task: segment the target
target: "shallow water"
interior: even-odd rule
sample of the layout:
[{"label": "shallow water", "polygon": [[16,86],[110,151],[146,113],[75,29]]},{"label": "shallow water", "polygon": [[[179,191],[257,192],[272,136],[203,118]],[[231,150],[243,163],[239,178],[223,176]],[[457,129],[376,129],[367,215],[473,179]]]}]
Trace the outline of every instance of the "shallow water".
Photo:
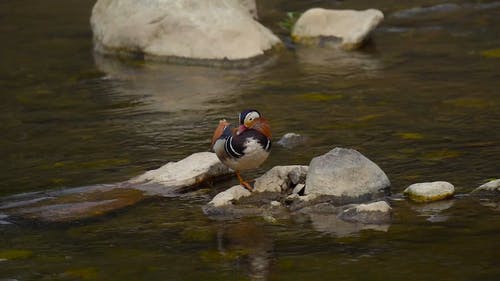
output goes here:
[{"label": "shallow water", "polygon": [[[0,94],[0,115],[2,135],[0,139],[0,195],[122,181],[171,161],[176,161],[194,152],[208,149],[214,124],[222,117],[236,119],[237,111],[249,107],[258,108],[270,121],[276,139],[287,132],[295,132],[311,137],[306,145],[290,150],[274,146],[272,155],[262,168],[246,174],[251,178],[278,164],[308,164],[311,158],[338,146],[355,148],[378,164],[389,175],[395,195],[416,181],[443,180],[452,182],[459,193],[466,193],[489,179],[499,177],[500,129],[500,58],[494,54],[500,47],[500,5],[496,2],[461,1],[436,8],[416,10],[417,6],[436,7],[441,1],[376,2],[387,18],[373,36],[372,44],[361,51],[345,53],[324,48],[289,48],[252,67],[226,69],[151,63],[94,56],[88,20],[93,1],[25,1],[0,1]],[[0,279],[35,280],[242,280],[498,280],[499,210],[489,202],[463,197],[428,209],[403,201],[391,201],[395,211],[393,223],[385,229],[356,231],[322,218],[310,221],[297,217],[275,221],[259,218],[234,221],[211,221],[203,215],[200,208],[215,192],[211,191],[183,198],[153,199],[94,220],[65,224],[44,224],[25,221],[0,226]],[[283,36],[277,24],[287,11],[301,11],[313,6],[362,9],[374,6],[370,1],[262,1],[262,22]],[[232,185],[235,181],[224,181],[215,186],[220,190]]]}]

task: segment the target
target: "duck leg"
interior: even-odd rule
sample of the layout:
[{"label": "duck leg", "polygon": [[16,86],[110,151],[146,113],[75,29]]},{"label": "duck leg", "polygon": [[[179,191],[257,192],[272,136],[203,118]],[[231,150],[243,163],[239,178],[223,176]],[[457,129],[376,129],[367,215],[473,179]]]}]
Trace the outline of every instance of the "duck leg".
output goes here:
[{"label": "duck leg", "polygon": [[244,181],[244,180],[241,176],[239,171],[235,171],[236,175],[237,176],[241,186],[242,186],[251,192],[253,191],[253,188],[248,182]]}]

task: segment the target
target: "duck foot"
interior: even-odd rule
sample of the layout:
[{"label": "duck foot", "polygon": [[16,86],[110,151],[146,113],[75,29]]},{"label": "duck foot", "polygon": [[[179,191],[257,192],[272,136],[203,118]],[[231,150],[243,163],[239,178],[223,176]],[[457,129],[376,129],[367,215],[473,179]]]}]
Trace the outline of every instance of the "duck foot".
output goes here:
[{"label": "duck foot", "polygon": [[240,171],[236,171],[236,176],[237,176],[241,186],[242,186],[251,192],[253,191],[253,187],[247,182],[242,178],[239,172]]}]

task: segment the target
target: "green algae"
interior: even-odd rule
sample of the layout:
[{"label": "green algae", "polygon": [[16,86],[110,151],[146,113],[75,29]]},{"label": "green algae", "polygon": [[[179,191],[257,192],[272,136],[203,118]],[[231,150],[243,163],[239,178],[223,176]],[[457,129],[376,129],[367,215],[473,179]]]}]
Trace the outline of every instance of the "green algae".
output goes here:
[{"label": "green algae", "polygon": [[0,250],[0,260],[6,260],[25,259],[31,257],[33,254],[33,252],[28,250],[12,249],[8,249],[10,250]]},{"label": "green algae", "polygon": [[493,49],[485,50],[480,52],[481,56],[488,58],[500,58],[500,48],[496,48],[498,49]]},{"label": "green algae", "polygon": [[394,134],[402,139],[407,140],[420,140],[424,138],[423,134],[419,133],[411,132],[402,132],[400,133],[399,133]]},{"label": "green algae", "polygon": [[83,280],[99,280],[99,278],[98,269],[94,267],[88,267],[84,268],[76,268],[65,271],[63,275],[67,277],[73,278],[77,278]]},{"label": "green algae", "polygon": [[339,94],[328,94],[316,92],[310,92],[312,93],[307,93],[299,95],[297,97],[302,100],[316,102],[323,102],[341,99],[343,98],[343,95]]},{"label": "green algae", "polygon": [[422,159],[427,160],[434,161],[438,161],[460,157],[461,155],[462,154],[458,151],[446,149],[441,149],[439,150],[431,151],[424,153],[421,157]]}]

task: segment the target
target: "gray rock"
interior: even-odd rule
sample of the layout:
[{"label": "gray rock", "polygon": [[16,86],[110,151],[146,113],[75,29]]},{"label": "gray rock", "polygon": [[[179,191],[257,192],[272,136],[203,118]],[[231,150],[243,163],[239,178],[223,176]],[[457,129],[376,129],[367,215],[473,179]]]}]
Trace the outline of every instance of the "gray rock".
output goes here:
[{"label": "gray rock", "polygon": [[286,133],[286,134],[282,136],[280,140],[277,141],[277,144],[286,148],[290,149],[302,144],[306,142],[307,138],[307,137],[301,135],[296,133]]},{"label": "gray rock", "polygon": [[355,49],[362,45],[362,44],[373,29],[375,29],[384,17],[383,13],[379,10],[371,9],[362,11],[348,10],[330,10],[319,8],[312,8],[303,13],[294,26],[292,30],[292,37],[295,42],[304,43],[310,43],[317,44],[321,37],[341,38],[341,47],[347,49]]},{"label": "gray rock", "polygon": [[292,194],[295,195],[303,195],[305,188],[305,184],[297,184],[292,191]]},{"label": "gray rock", "polygon": [[391,208],[387,202],[383,201],[376,202],[365,204],[359,204],[348,208],[343,211],[339,216],[342,220],[353,222],[358,222],[366,224],[385,224],[390,223],[391,219]]},{"label": "gray rock", "polygon": [[125,0],[98,0],[92,9],[91,24],[96,52],[117,54],[144,54],[145,59],[163,59],[168,58],[206,60],[239,60],[252,58],[263,54],[274,46],[281,43],[280,39],[269,30],[254,19],[251,13],[255,6],[255,1],[243,0],[222,1],[212,0],[199,1],[195,0],[151,0],[147,1]]},{"label": "gray rock", "polygon": [[416,183],[409,186],[404,190],[404,194],[409,197],[412,201],[419,202],[429,202],[441,200],[446,199],[452,197],[455,191],[454,187],[451,183],[443,181],[435,181],[437,182],[432,182]]},{"label": "gray rock", "polygon": [[373,230],[378,231],[387,232],[390,226],[389,224],[369,224],[350,222],[340,219],[337,215],[333,214],[313,213],[309,215],[313,228],[320,232],[322,232],[333,235],[337,237],[346,237],[354,235],[359,232],[365,230]]},{"label": "gray rock", "polygon": [[289,166],[276,166],[274,167],[263,175],[255,180],[254,188],[254,192],[279,192],[277,193],[285,192],[290,189],[294,186],[301,182],[303,183],[305,179],[308,170],[307,166],[295,165]]},{"label": "gray rock", "polygon": [[390,181],[384,172],[374,163],[357,151],[352,149],[336,148],[323,155],[313,158],[309,166],[306,182],[305,194],[327,195],[335,198],[338,204],[342,205],[350,203],[358,203],[370,201],[375,198],[382,197],[390,186]]},{"label": "gray rock", "polygon": [[177,162],[170,162],[155,170],[152,170],[130,180],[129,182],[135,185],[135,188],[145,191],[149,195],[174,196],[187,189],[200,184],[208,180],[232,173],[233,172],[220,162],[215,153],[207,152],[199,152],[191,155]]},{"label": "gray rock", "polygon": [[500,179],[496,179],[488,182],[478,187],[472,191],[473,196],[474,195],[484,195],[488,196],[495,195],[500,195]]}]

